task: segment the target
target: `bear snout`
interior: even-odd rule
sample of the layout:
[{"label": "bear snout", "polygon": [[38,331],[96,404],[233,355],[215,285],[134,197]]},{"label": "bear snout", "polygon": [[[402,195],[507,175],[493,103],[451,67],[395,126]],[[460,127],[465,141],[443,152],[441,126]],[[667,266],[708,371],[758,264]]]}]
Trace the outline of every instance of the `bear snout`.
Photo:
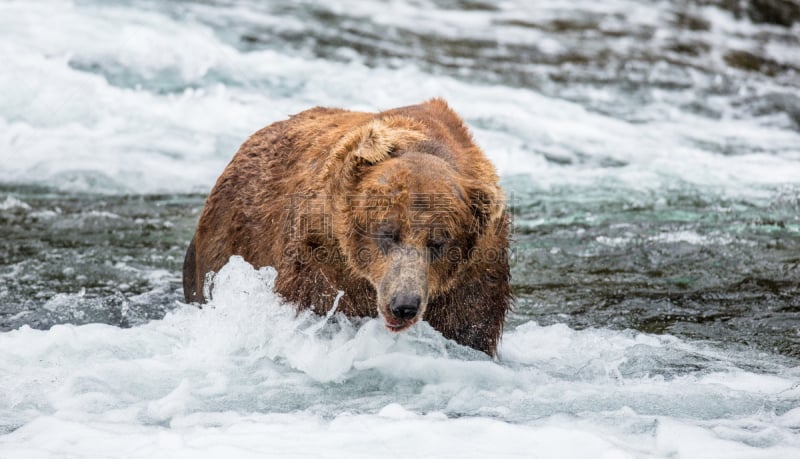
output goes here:
[{"label": "bear snout", "polygon": [[410,327],[420,320],[424,314],[428,298],[427,291],[428,267],[427,260],[422,256],[419,248],[408,246],[394,248],[389,257],[390,263],[386,273],[376,286],[379,309],[379,314],[384,318],[387,328],[394,332],[400,332]]},{"label": "bear snout", "polygon": [[415,318],[419,310],[421,299],[420,295],[410,294],[401,294],[392,298],[390,305],[390,312],[396,317],[403,320],[409,320]]}]

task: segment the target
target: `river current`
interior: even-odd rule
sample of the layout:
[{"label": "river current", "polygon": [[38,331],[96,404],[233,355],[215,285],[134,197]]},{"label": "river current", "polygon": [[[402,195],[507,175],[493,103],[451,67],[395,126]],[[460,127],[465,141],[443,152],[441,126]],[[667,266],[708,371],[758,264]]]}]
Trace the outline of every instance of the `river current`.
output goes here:
[{"label": "river current", "polygon": [[[455,0],[295,2],[131,1],[7,1],[0,3],[0,360],[0,457],[409,457],[798,457],[800,453],[800,7],[795,1],[506,1]],[[443,96],[465,120],[500,174],[513,216],[512,281],[516,300],[496,360],[445,340],[424,323],[399,336],[386,332],[379,320],[298,315],[270,290],[274,272],[233,259],[217,277],[213,302],[203,309],[181,303],[180,267],[206,194],[243,139],[261,127],[315,105],[375,111],[417,102]]]}]

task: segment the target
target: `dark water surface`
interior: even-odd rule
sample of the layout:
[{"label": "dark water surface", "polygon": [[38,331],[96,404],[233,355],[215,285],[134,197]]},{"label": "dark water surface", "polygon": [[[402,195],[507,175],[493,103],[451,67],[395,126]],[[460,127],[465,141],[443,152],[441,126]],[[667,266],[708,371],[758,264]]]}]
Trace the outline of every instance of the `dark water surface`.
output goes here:
[{"label": "dark water surface", "polygon": [[[511,326],[533,319],[540,324],[565,323],[574,328],[599,327],[637,330],[740,345],[800,358],[800,202],[794,189],[787,189],[764,206],[745,200],[728,200],[680,192],[619,197],[614,190],[525,190],[525,179],[508,179],[515,222],[512,277],[517,306],[508,321]],[[130,327],[161,316],[182,301],[180,278],[183,256],[204,200],[203,195],[105,195],[57,192],[44,187],[2,187],[0,202],[17,199],[26,204],[10,206],[0,214],[0,230],[4,235],[0,260],[0,330],[11,330],[24,324],[44,329],[59,323],[106,323]],[[84,307],[73,307],[78,294]]]}]

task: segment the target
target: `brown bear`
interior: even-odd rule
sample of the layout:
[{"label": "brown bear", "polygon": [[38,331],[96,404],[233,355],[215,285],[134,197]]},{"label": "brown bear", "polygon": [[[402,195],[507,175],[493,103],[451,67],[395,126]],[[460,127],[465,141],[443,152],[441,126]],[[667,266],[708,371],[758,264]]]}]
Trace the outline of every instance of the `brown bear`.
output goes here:
[{"label": "brown bear", "polygon": [[511,299],[508,253],[510,220],[495,169],[475,143],[460,117],[442,99],[433,99],[421,104],[375,113],[316,107],[265,127],[250,137],[241,147],[218,180],[207,200],[184,262],[183,283],[186,302],[204,302],[203,289],[207,274],[219,270],[232,255],[239,255],[256,267],[273,266],[277,271],[275,291],[301,308],[324,314],[332,308],[338,292],[344,292],[336,310],[350,316],[382,316],[388,329],[399,333],[423,318],[447,338],[494,356]]}]

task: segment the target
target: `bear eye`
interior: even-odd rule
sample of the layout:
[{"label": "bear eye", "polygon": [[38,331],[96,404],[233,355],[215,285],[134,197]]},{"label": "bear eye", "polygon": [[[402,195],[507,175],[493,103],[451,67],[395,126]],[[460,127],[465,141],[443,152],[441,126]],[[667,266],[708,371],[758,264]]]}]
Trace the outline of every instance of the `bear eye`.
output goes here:
[{"label": "bear eye", "polygon": [[388,253],[390,249],[400,243],[400,233],[399,228],[386,225],[379,228],[378,229],[373,236],[377,246],[385,253]]},{"label": "bear eye", "polygon": [[442,257],[446,243],[442,240],[430,240],[427,244],[428,251],[430,255],[431,260],[434,261]]}]

